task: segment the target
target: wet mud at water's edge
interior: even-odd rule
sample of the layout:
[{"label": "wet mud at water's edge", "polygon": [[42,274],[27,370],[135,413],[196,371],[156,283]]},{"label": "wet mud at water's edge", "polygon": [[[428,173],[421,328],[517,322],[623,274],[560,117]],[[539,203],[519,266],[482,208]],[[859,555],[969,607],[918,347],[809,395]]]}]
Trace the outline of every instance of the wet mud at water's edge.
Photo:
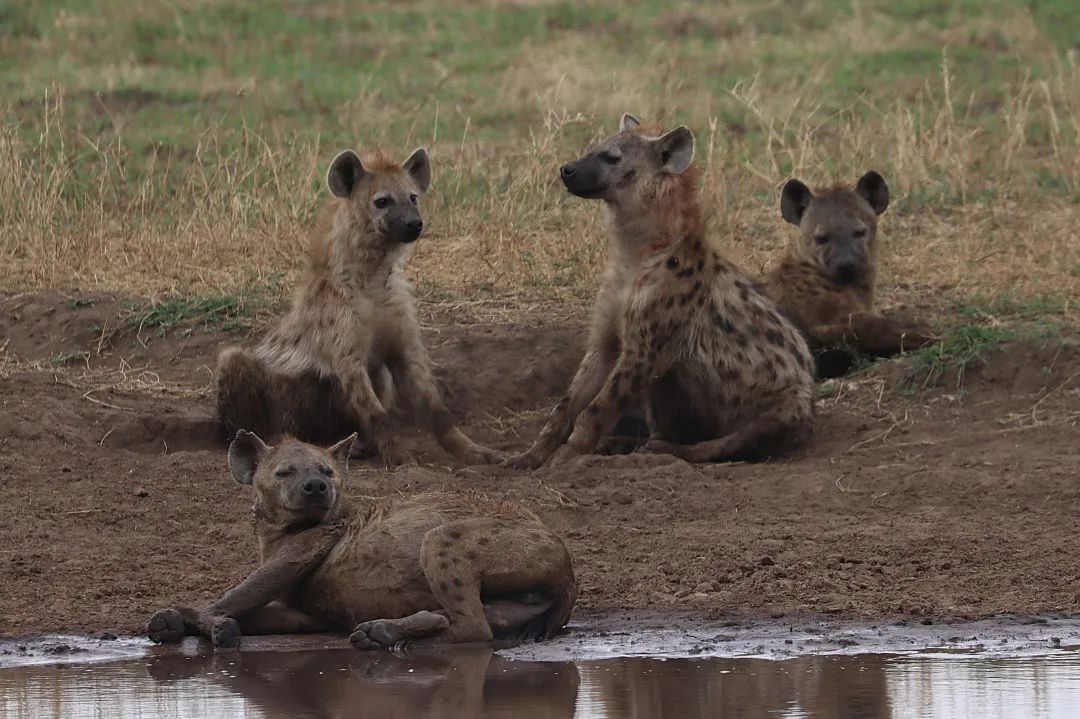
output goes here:
[{"label": "wet mud at water's edge", "polygon": [[1080,657],[1064,651],[1048,656],[995,659],[976,655],[960,657],[870,654],[806,656],[783,661],[753,658],[702,658],[668,659],[629,657],[602,660],[537,662],[507,659],[483,647],[411,656],[337,649],[289,651],[248,650],[213,653],[193,652],[187,644],[183,651],[169,651],[137,659],[85,665],[32,665],[0,670],[0,715],[17,719],[109,717],[319,717],[469,717],[651,719],[729,716],[748,717],[948,718],[969,716],[1069,718],[1080,714]]}]

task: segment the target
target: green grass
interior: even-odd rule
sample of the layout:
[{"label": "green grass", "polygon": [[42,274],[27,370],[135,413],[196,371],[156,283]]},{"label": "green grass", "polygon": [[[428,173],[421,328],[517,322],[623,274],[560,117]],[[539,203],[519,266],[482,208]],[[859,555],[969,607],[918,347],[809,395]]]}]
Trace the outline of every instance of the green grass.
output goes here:
[{"label": "green grass", "polygon": [[1002,350],[1006,343],[1021,342],[1043,345],[1049,342],[1061,341],[1061,326],[1049,322],[1041,321],[1033,323],[1001,324],[965,324],[953,328],[942,341],[917,349],[905,355],[906,369],[900,380],[898,389],[904,394],[917,394],[932,387],[939,386],[944,379],[948,379],[952,384],[951,390],[963,391],[966,374],[972,366],[985,363],[991,355]]},{"label": "green grass", "polygon": [[140,333],[151,329],[160,336],[170,332],[189,333],[200,328],[214,327],[230,332],[248,330],[251,326],[251,321],[260,313],[268,310],[281,309],[280,275],[263,282],[247,285],[235,293],[202,296],[172,295],[145,304],[127,300],[121,303],[121,322],[111,334],[115,335],[133,331]]}]

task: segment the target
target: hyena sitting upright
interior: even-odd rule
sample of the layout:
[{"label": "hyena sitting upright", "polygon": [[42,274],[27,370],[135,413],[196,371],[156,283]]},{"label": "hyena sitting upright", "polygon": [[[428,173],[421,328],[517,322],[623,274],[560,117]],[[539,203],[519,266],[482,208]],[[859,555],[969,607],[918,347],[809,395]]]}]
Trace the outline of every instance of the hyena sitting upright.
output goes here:
[{"label": "hyena sitting upright", "polygon": [[889,202],[889,189],[881,175],[871,169],[861,177],[853,191],[844,187],[836,187],[814,193],[801,181],[791,178],[781,191],[781,214],[786,221],[798,227],[799,231],[781,262],[764,278],[764,289],[801,328],[816,355],[819,375],[834,376],[845,373],[855,361],[855,353],[886,357],[933,341],[930,330],[883,316],[874,310],[874,296],[877,271],[877,216],[884,212]]},{"label": "hyena sitting upright", "polygon": [[423,228],[417,200],[430,184],[431,171],[427,151],[419,149],[400,165],[377,153],[362,159],[350,149],[339,154],[328,168],[327,185],[334,197],[327,209],[328,230],[315,234],[308,251],[306,272],[299,285],[290,311],[252,351],[232,347],[221,352],[218,365],[218,414],[230,439],[241,428],[272,438],[286,433],[306,441],[325,442],[358,429],[383,461],[391,465],[404,461],[386,425],[395,404],[401,404],[427,422],[441,446],[465,463],[489,463],[501,459],[499,453],[476,444],[456,428],[435,384],[430,359],[422,343],[413,296],[402,269],[402,262]]},{"label": "hyena sitting upright", "polygon": [[526,453],[507,461],[515,467],[535,467],[543,463],[569,438],[562,455],[590,452],[623,412],[644,404],[651,437],[644,450],[671,453],[691,461],[750,459],[773,455],[803,442],[811,432],[813,413],[813,383],[810,354],[804,339],[770,299],[757,291],[749,279],[714,250],[706,240],[692,167],[694,136],[683,126],[665,134],[658,127],[643,127],[633,116],[625,115],[619,133],[594,146],[584,157],[561,168],[561,177],[568,190],[579,197],[604,200],[611,223],[613,252],[596,303],[589,345],[567,395],[558,402],[538,440]]}]

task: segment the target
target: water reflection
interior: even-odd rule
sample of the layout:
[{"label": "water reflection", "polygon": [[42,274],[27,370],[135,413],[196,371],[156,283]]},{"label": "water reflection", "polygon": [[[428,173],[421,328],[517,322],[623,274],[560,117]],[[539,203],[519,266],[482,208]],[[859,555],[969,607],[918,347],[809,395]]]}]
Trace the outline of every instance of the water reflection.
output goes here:
[{"label": "water reflection", "polygon": [[720,660],[673,660],[665,662],[635,658],[580,664],[583,685],[582,702],[587,710],[586,716],[616,719],[729,716],[750,717],[828,717],[834,719],[865,719],[891,716],[885,662],[882,656],[867,655],[838,658],[808,657],[784,661],[738,659]]},{"label": "water reflection", "polygon": [[319,717],[423,718],[464,717],[531,719],[650,719],[709,717],[824,717],[834,719],[1005,717],[1044,717],[1048,719],[1080,716],[1080,657],[1067,655],[1010,660],[970,658],[898,658],[879,655],[807,657],[780,662],[748,659],[663,660],[632,658],[574,663],[509,661],[482,649],[406,658],[341,650],[264,652],[260,651],[200,656],[165,655],[141,660],[77,666],[33,666],[0,670],[0,716],[16,719],[124,717],[182,719],[201,717],[238,717],[255,719]]}]

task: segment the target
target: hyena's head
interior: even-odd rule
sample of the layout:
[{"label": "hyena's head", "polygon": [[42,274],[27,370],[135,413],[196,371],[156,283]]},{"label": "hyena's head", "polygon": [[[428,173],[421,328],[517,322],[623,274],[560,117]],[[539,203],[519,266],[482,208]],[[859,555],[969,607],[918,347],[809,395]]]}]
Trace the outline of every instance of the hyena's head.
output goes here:
[{"label": "hyena's head", "polygon": [[274,447],[266,445],[255,433],[239,430],[228,448],[228,463],[233,477],[240,484],[252,486],[256,493],[256,508],[267,520],[278,526],[312,525],[335,519],[340,512],[342,484],[347,474],[348,459],[356,434],[352,435],[325,450],[316,446],[289,439]]},{"label": "hyena's head", "polygon": [[690,167],[694,152],[694,137],[685,125],[663,134],[656,128],[643,126],[633,115],[625,114],[622,118],[619,132],[591,147],[584,157],[561,166],[560,175],[563,183],[572,194],[583,198],[600,199],[616,204],[639,195],[642,189],[651,186],[661,175],[680,175]]},{"label": "hyena's head", "polygon": [[431,178],[430,160],[426,149],[418,148],[403,163],[399,164],[379,155],[369,157],[366,164],[354,150],[344,150],[332,162],[327,173],[327,185],[332,194],[346,201],[352,221],[361,225],[367,230],[390,242],[411,243],[419,237],[423,227],[417,199],[428,189]]},{"label": "hyena's head", "polygon": [[877,217],[887,208],[890,191],[881,175],[871,169],[859,179],[854,192],[846,188],[834,188],[815,194],[803,183],[796,179],[789,180],[782,189],[780,206],[782,217],[801,231],[794,250],[799,257],[817,266],[838,284],[847,285],[863,281],[875,271]]}]

